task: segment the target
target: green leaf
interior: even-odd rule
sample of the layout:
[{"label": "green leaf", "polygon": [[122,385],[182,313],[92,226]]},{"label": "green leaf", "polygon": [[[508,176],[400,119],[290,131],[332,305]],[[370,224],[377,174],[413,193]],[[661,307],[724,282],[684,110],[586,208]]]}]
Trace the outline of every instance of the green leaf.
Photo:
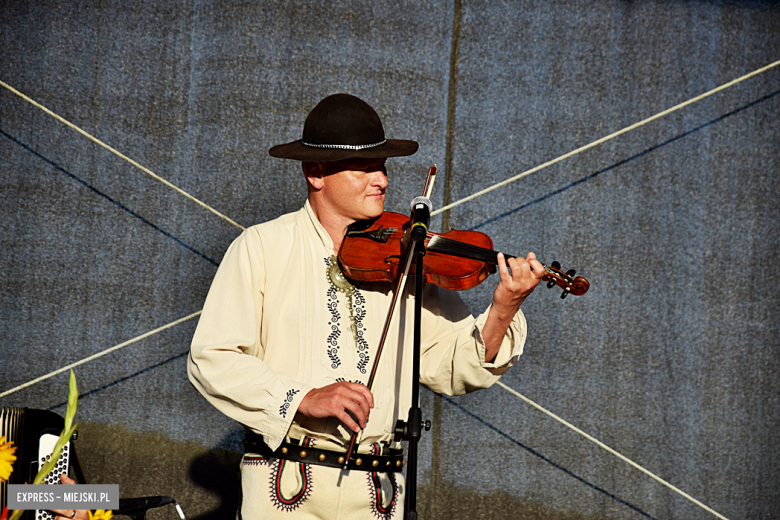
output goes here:
[{"label": "green leaf", "polygon": [[[32,484],[41,484],[56,465],[61,455],[62,448],[71,438],[78,425],[73,423],[77,407],[78,393],[75,376],[71,369],[70,376],[67,406],[63,430],[55,446],[51,456],[42,466],[33,480]],[[16,509],[8,520],[18,520],[24,511]]]},{"label": "green leaf", "polygon": [[55,446],[51,456],[47,461],[40,469],[33,481],[33,484],[41,484],[56,465],[59,459],[63,447],[70,439],[77,426],[73,421],[77,407],[78,392],[76,382],[75,375],[71,369],[70,376],[68,398],[64,428]]}]

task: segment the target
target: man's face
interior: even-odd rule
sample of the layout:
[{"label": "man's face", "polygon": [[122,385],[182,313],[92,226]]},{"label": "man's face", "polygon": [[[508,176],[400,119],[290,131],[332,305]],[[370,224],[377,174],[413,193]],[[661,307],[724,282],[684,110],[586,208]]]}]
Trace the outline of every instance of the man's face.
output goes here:
[{"label": "man's face", "polygon": [[321,193],[331,210],[337,213],[341,216],[355,221],[373,218],[381,215],[384,209],[385,191],[388,185],[388,181],[385,166],[385,159],[349,159],[320,164],[324,172],[322,179],[323,185]]}]

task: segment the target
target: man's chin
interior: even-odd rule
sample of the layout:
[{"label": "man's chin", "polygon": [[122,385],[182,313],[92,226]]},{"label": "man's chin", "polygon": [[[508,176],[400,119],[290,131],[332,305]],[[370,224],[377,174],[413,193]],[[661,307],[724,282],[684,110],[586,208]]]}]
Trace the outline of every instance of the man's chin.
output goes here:
[{"label": "man's chin", "polygon": [[357,213],[352,216],[355,222],[370,220],[376,219],[382,215],[384,211],[368,210],[364,210],[362,213],[358,214]]},{"label": "man's chin", "polygon": [[366,217],[366,219],[376,218],[382,215],[384,211],[384,201],[381,202],[383,203],[374,205],[373,205],[365,210],[369,216]]}]

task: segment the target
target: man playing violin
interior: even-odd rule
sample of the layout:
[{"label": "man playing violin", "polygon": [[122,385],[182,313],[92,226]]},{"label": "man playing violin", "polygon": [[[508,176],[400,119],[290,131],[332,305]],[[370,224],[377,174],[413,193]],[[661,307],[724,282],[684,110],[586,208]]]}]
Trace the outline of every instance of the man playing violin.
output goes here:
[{"label": "man playing violin", "polygon": [[[411,404],[411,357],[414,289],[408,286],[398,303],[372,389],[365,387],[392,296],[388,283],[351,283],[341,272],[336,258],[349,225],[382,215],[388,181],[385,159],[414,154],[419,146],[414,141],[386,139],[380,118],[368,104],[348,94],[336,94],[321,101],[306,118],[302,139],[270,148],[271,156],[301,161],[309,193],[303,209],[245,230],[230,246],[214,278],[192,344],[187,370],[192,383],[217,409],[246,426],[245,454],[241,464],[243,496],[240,518],[286,518],[297,515],[329,519],[400,518],[403,502],[402,451],[393,438],[393,426]],[[532,252],[525,258],[498,258],[499,279],[490,308],[473,318],[457,294],[428,283],[424,290],[421,341],[420,381],[436,392],[454,395],[489,387],[519,358],[525,341],[527,327],[519,306],[534,289],[545,271]],[[357,452],[341,470],[352,431],[359,432]]]}]

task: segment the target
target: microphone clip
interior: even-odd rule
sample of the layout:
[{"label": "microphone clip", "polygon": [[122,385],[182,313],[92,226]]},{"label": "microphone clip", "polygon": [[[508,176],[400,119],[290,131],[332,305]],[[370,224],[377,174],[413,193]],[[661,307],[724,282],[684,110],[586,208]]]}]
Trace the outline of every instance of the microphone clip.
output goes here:
[{"label": "microphone clip", "polygon": [[430,222],[430,215],[432,208],[431,202],[427,197],[418,196],[410,203],[412,213],[410,222],[411,226],[411,239],[416,242],[423,242],[427,237],[428,229]]}]

